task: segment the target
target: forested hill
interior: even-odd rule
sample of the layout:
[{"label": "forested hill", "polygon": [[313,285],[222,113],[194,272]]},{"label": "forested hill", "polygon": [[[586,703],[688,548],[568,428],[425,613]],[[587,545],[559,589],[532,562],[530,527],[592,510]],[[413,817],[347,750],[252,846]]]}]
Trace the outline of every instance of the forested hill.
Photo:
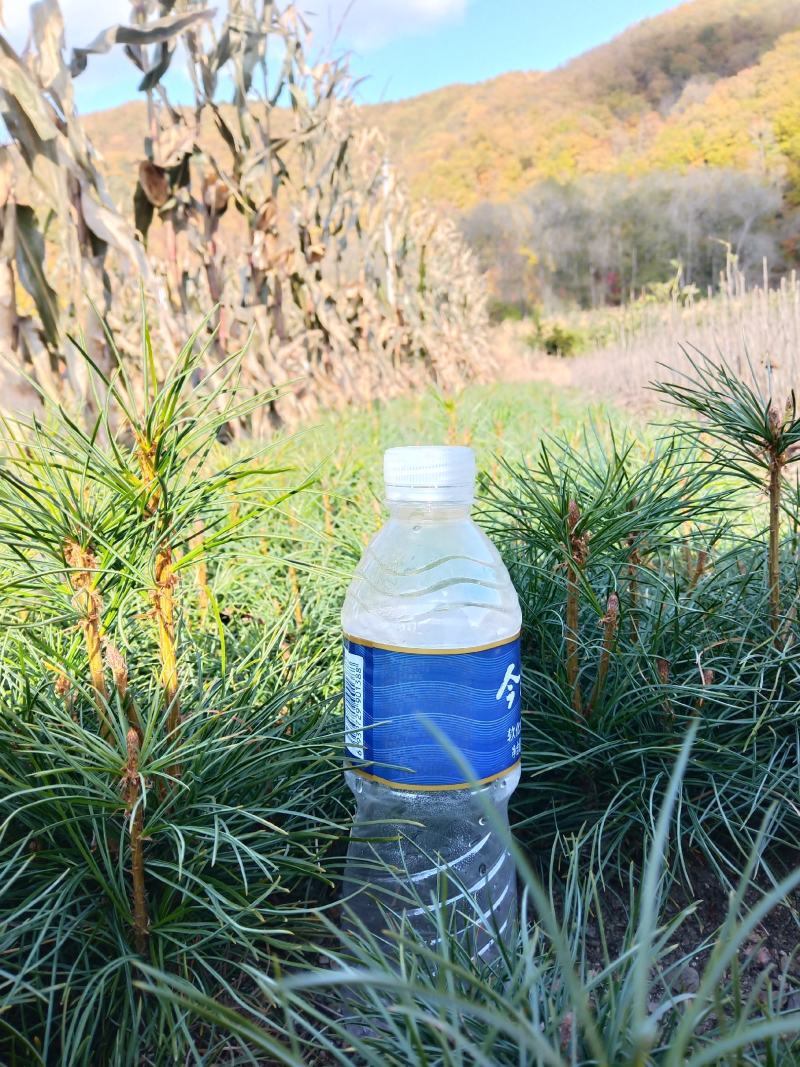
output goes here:
[{"label": "forested hill", "polygon": [[369,109],[390,140],[394,157],[405,170],[416,193],[463,208],[481,201],[511,198],[549,176],[562,181],[588,173],[619,172],[639,174],[655,169],[704,165],[757,170],[766,178],[785,177],[800,191],[800,0],[693,0],[634,26],[616,38],[551,72],[511,73],[478,85],[454,85],[419,97]]}]

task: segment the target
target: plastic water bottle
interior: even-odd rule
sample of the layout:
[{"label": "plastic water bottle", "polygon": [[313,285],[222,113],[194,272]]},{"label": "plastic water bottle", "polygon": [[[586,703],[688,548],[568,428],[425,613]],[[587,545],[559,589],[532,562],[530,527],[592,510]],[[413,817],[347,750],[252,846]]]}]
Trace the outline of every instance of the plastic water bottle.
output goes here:
[{"label": "plastic water bottle", "polygon": [[428,944],[436,944],[443,924],[485,962],[496,956],[498,939],[509,939],[516,925],[516,878],[512,857],[478,797],[486,798],[507,827],[507,804],[520,779],[520,607],[507,571],[495,547],[469,516],[474,495],[475,461],[471,448],[423,446],[388,449],[383,459],[389,519],[364,552],[346,596],[342,615],[344,643],[346,778],[357,802],[345,877],[345,896],[352,913],[379,939],[390,925],[406,920]]}]

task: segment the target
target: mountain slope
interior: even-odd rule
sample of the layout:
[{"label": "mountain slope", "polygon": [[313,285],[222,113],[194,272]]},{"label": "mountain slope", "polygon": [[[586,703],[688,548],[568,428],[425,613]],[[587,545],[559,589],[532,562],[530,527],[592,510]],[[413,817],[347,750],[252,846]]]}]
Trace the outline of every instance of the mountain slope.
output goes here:
[{"label": "mountain slope", "polygon": [[774,48],[763,56],[759,63],[711,86],[699,98],[687,100],[684,108],[670,115],[658,131],[644,159],[647,167],[688,166],[704,164],[772,172],[789,178],[796,195],[800,190],[800,31],[781,36]]},{"label": "mountain slope", "polygon": [[[580,173],[621,170],[635,172],[655,166],[683,166],[705,161],[749,167],[754,159],[788,153],[795,159],[775,162],[788,170],[797,165],[800,116],[790,103],[800,90],[800,64],[792,31],[800,30],[799,0],[695,0],[634,26],[620,36],[549,73],[513,73],[476,86],[454,86],[416,98],[369,109],[371,118],[383,129],[415,192],[465,208],[481,199],[510,196],[546,177],[565,179]],[[705,103],[713,113],[711,127],[698,139]]]}]

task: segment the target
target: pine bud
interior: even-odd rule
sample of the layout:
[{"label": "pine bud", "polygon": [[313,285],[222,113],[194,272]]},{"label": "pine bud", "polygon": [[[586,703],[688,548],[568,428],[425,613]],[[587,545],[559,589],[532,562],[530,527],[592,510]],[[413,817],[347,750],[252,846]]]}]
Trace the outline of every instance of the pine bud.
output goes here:
[{"label": "pine bud", "polygon": [[104,643],[105,647],[105,656],[106,662],[112,673],[113,680],[121,699],[124,700],[127,692],[128,684],[128,671],[126,663],[119,650],[110,640],[106,639]]}]

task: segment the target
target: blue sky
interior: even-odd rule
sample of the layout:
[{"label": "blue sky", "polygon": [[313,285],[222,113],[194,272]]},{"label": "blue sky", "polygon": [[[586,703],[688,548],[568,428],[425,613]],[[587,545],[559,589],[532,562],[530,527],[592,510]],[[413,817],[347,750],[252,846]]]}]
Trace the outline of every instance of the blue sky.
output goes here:
[{"label": "blue sky", "polygon": [[[676,5],[668,0],[437,0],[300,0],[299,7],[313,12],[310,17],[320,49],[329,46],[338,29],[337,47],[351,52],[353,73],[365,79],[357,92],[363,102],[404,98],[454,82],[478,82],[510,70],[549,69],[617,34],[632,23]],[[78,104],[83,111],[113,106],[135,96],[136,73],[122,55],[91,58],[89,68],[76,83]],[[68,46],[85,44],[110,23],[128,20],[129,0],[61,0]],[[7,33],[17,48],[24,42],[27,22],[27,0],[5,0]],[[180,98],[185,88],[182,75],[172,75],[171,91]],[[226,0],[216,0],[217,6],[223,8]]]},{"label": "blue sky", "polygon": [[[511,70],[549,69],[614,36],[636,21],[676,6],[666,0],[490,0],[469,0],[465,3],[451,3],[438,22],[417,21],[417,27],[408,24],[384,44],[369,39],[356,23],[351,34],[344,30],[341,40],[354,49],[352,64],[354,72],[367,78],[359,93],[365,101],[402,98],[455,82],[478,82]],[[359,6],[376,8],[382,0],[360,0]],[[358,11],[355,4],[350,18],[355,19]]]}]

